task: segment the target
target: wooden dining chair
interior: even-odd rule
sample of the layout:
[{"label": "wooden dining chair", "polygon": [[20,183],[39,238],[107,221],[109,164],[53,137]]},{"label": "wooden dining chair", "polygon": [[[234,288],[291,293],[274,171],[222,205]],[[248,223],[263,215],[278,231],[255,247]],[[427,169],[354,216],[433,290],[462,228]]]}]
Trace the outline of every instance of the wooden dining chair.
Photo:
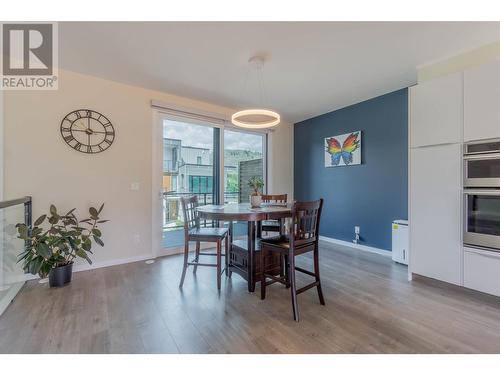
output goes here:
[{"label": "wooden dining chair", "polygon": [[[319,228],[323,199],[317,201],[307,202],[294,202],[292,209],[292,216],[288,235],[273,238],[263,239],[261,242],[261,299],[265,299],[267,286],[276,282],[280,282],[290,288],[294,320],[299,322],[299,313],[297,299],[297,295],[311,288],[316,287],[321,306],[325,304],[321,286],[319,268],[319,250],[318,246],[319,238]],[[276,270],[267,267],[266,260],[272,252],[278,252],[284,256],[286,261],[286,271],[284,276],[274,276],[269,273]],[[295,266],[295,257],[308,252],[313,252],[314,268],[314,272]],[[297,290],[296,283],[295,270],[315,278],[315,281]]]},{"label": "wooden dining chair", "polygon": [[[198,266],[217,267],[217,289],[220,290],[221,286],[222,262],[222,256],[225,256],[225,266],[227,270],[229,257],[228,255],[229,243],[228,228],[201,228],[199,215],[196,209],[198,206],[198,197],[196,195],[186,198],[181,198],[181,202],[184,219],[184,237],[185,241],[183,269],[180,284],[182,288],[188,266],[193,265],[193,273],[195,274]],[[207,242],[216,243],[216,253],[204,253],[200,252],[200,242]],[[189,251],[189,241],[196,241],[195,258],[190,262],[188,261]],[[200,256],[216,256],[216,263],[199,263]],[[225,241],[225,254],[222,254],[222,241]]]},{"label": "wooden dining chair", "polygon": [[[260,230],[266,232],[276,232],[282,234],[282,230],[283,226],[281,219],[275,220],[271,219],[270,220],[266,220],[261,223]],[[262,203],[279,204],[287,204],[287,194],[275,194],[273,195],[262,195]]]}]

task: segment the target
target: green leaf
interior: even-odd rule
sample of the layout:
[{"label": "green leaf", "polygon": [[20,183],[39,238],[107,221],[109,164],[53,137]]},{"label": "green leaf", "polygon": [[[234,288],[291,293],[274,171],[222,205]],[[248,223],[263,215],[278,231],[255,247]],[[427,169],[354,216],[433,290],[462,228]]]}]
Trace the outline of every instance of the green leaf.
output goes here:
[{"label": "green leaf", "polygon": [[18,263],[24,259],[28,257],[28,256],[31,252],[31,250],[27,250],[18,255],[18,259],[17,263]]},{"label": "green leaf", "polygon": [[49,219],[49,223],[52,224],[57,224],[59,221],[60,217],[56,214],[52,216]]},{"label": "green leaf", "polygon": [[69,216],[73,214],[72,213],[77,209],[75,208],[74,208],[69,211],[68,212],[65,216]]},{"label": "green leaf", "polygon": [[110,221],[108,220],[101,220],[97,221],[97,223],[104,223]]},{"label": "green leaf", "polygon": [[34,223],[34,226],[38,226],[43,223],[44,220],[46,219],[47,215],[43,214],[45,215],[40,216]]},{"label": "green leaf", "polygon": [[92,231],[92,232],[95,236],[100,237],[102,236],[102,234],[100,230],[96,228],[95,227]]},{"label": "green leaf", "polygon": [[87,255],[86,252],[82,249],[80,249],[75,252],[75,253],[77,256],[82,258],[87,259]]},{"label": "green leaf", "polygon": [[18,224],[17,227],[19,235],[19,238],[26,240],[28,239],[28,230],[26,225],[24,224]]},{"label": "green leaf", "polygon": [[95,242],[101,246],[104,246],[104,244],[102,240],[98,237],[94,235],[93,238]]},{"label": "green leaf", "polygon": [[104,203],[102,203],[102,204],[98,210],[98,214],[100,214],[104,206]]},{"label": "green leaf", "polygon": [[43,264],[43,258],[41,257],[36,257],[30,262],[29,263],[28,268],[30,273],[34,275],[38,274],[39,271]]},{"label": "green leaf", "polygon": [[94,207],[90,207],[89,210],[89,212],[92,218],[97,218],[98,216],[98,212]]},{"label": "green leaf", "polygon": [[43,258],[47,259],[51,257],[52,253],[50,247],[45,243],[42,242],[38,243],[36,248],[37,252],[37,254],[42,256]]},{"label": "green leaf", "polygon": [[51,215],[55,216],[56,214],[57,216],[57,211],[56,207],[52,204],[50,206],[50,211]]}]

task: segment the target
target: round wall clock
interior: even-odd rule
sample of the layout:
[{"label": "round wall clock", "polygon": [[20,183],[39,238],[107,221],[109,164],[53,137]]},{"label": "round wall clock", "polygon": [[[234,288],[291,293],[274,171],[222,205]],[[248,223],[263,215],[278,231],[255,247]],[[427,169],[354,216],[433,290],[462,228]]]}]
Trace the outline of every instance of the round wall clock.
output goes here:
[{"label": "round wall clock", "polygon": [[71,112],[65,116],[61,123],[60,130],[62,136],[64,140],[69,146],[78,151],[85,153],[92,154],[101,152],[109,148],[113,143],[115,136],[115,131],[111,123],[108,118],[98,112],[87,109],[80,109]]}]

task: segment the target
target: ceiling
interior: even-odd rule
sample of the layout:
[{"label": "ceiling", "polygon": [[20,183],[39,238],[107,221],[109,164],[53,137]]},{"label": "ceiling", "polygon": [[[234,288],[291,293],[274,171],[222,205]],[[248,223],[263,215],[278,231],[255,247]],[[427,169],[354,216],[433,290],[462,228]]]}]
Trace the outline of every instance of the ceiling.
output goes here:
[{"label": "ceiling", "polygon": [[[238,108],[260,105],[279,111],[286,121],[296,122],[414,84],[416,80],[416,66],[459,53],[500,39],[500,22],[325,22],[321,23],[279,22],[260,23],[254,22],[207,22],[191,23],[169,22],[154,23],[132,22],[86,22],[59,23],[59,51],[61,68],[205,101],[224,106]],[[264,96],[258,89],[258,72],[249,68],[248,59],[255,54],[264,56],[267,60],[263,71],[264,83]]]}]

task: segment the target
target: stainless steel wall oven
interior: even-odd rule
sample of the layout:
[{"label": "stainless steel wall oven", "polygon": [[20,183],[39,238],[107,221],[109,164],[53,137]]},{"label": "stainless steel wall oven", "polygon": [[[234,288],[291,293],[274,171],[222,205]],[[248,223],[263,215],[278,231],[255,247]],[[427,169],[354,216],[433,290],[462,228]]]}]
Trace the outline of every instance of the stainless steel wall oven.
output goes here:
[{"label": "stainless steel wall oven", "polygon": [[481,247],[500,252],[500,140],[486,142],[466,144],[464,153],[464,232],[463,236],[464,244]]}]

